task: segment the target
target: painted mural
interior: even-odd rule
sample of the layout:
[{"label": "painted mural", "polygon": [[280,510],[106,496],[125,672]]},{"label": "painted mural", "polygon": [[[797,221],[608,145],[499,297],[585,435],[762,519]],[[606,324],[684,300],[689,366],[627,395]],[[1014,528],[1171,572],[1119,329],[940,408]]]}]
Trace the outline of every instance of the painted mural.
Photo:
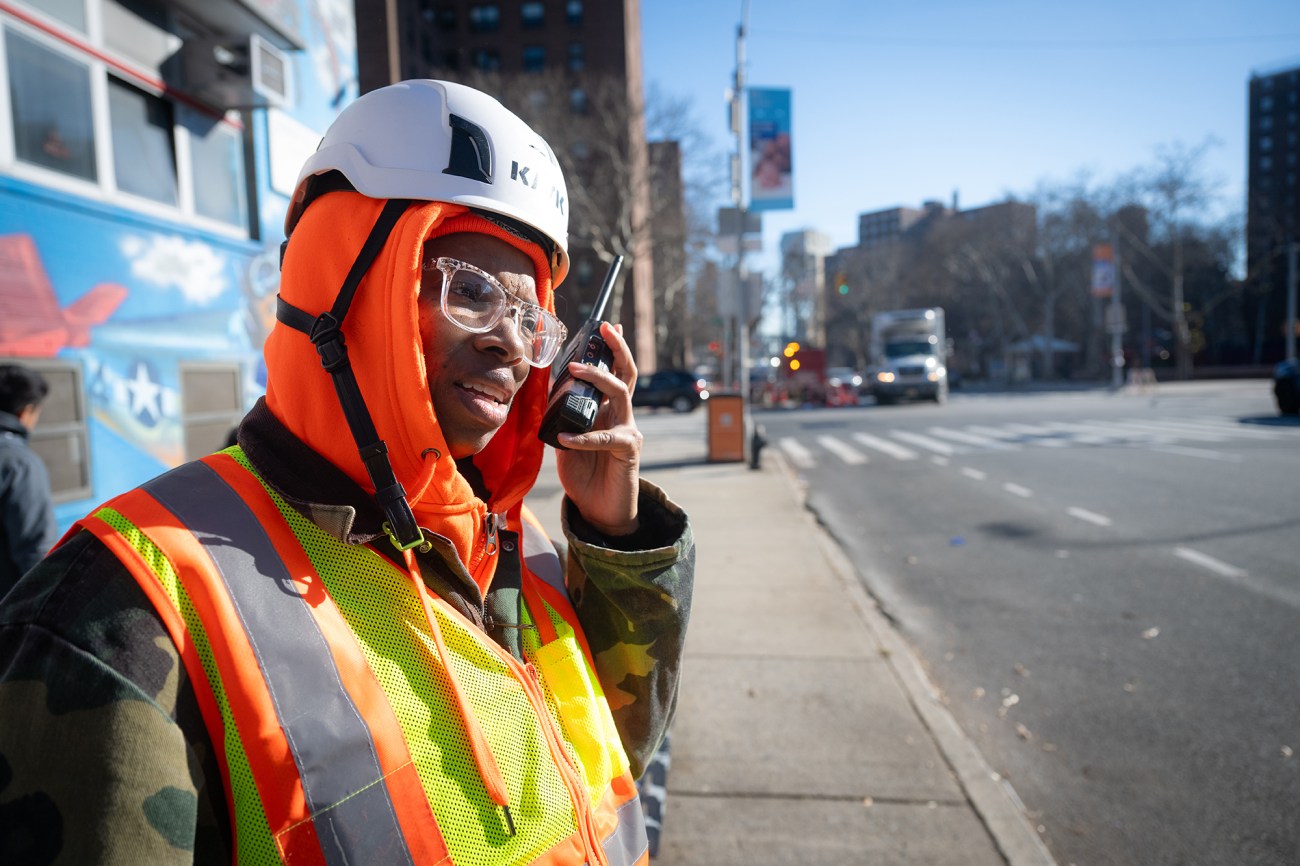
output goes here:
[{"label": "painted mural", "polygon": [[[273,323],[286,196],[269,185],[270,150],[265,112],[253,112],[244,122],[252,124],[260,241],[241,240],[111,206],[0,174],[0,356],[60,358],[81,364],[89,427],[92,492],[88,499],[60,504],[55,512],[63,529],[100,502],[184,461],[179,364],[212,360],[240,365],[246,409],[266,390],[261,346]],[[351,0],[278,0],[277,9],[293,6],[306,50],[293,53],[296,100],[288,115],[315,134],[324,130],[342,105],[356,96],[355,34]]]}]

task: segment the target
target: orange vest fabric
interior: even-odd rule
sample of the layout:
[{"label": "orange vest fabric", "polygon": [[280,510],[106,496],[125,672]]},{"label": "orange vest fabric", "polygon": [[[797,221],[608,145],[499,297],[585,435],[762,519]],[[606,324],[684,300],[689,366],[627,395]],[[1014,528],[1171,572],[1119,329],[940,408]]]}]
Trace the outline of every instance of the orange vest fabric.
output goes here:
[{"label": "orange vest fabric", "polygon": [[[321,555],[321,539],[313,535],[312,552],[286,517],[286,506],[259,480],[237,449],[182,466],[112,501],[82,522],[126,564],[152,602],[182,655],[224,772],[239,862],[348,864],[363,863],[605,864],[620,866],[648,863],[644,818],[625,759],[606,761],[602,770],[587,754],[622,755],[607,707],[576,726],[568,714],[573,701],[599,694],[582,634],[564,588],[558,560],[539,526],[519,515],[510,528],[522,534],[525,601],[541,645],[535,661],[564,643],[578,648],[577,689],[557,688],[551,672],[517,662],[425,588],[408,552],[409,583],[420,597],[435,644],[480,639],[498,656],[505,690],[523,692],[531,709],[524,724],[547,748],[550,766],[500,766],[480,728],[502,724],[464,699],[447,654],[432,658],[416,673],[458,706],[465,731],[429,731],[449,765],[479,768],[466,784],[482,783],[501,814],[467,813],[457,796],[434,795],[416,755],[428,752],[399,721],[400,708],[374,670],[310,554]],[[572,832],[515,827],[528,813],[526,791],[548,784],[568,792],[564,814],[549,817],[555,827],[572,825]],[[461,836],[478,835],[483,821],[504,841],[494,849],[461,845]],[[384,558],[373,551],[329,539],[331,556]],[[530,832],[536,839],[525,860],[519,847]]]}]

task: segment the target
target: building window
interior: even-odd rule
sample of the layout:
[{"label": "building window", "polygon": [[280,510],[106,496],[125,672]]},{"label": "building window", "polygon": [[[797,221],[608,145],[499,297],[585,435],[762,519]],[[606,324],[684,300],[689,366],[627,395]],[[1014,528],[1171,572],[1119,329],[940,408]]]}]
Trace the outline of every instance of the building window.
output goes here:
[{"label": "building window", "polygon": [[569,97],[570,111],[575,114],[585,114],[588,109],[588,96],[583,88],[578,87],[570,90]]},{"label": "building window", "polygon": [[566,21],[568,25],[576,27],[583,25],[584,9],[584,5],[583,0],[567,0],[565,7]]},{"label": "building window", "polygon": [[181,384],[182,415],[181,420],[186,460],[194,460],[224,448],[230,434],[244,415],[241,388],[241,372],[238,364],[190,364],[182,363],[179,368]]},{"label": "building window", "polygon": [[43,405],[39,420],[30,437],[31,448],[41,457],[49,472],[53,501],[58,504],[91,496],[90,456],[84,394],[82,387],[82,372],[79,364],[56,360],[24,358],[16,361],[42,373],[51,388]]},{"label": "building window", "polygon": [[530,45],[523,48],[522,60],[524,72],[541,72],[545,67],[545,51],[544,47],[536,45]]},{"label": "building window", "polygon": [[569,42],[567,52],[567,66],[570,71],[575,72],[581,72],[585,67],[585,52],[584,43],[578,42]]},{"label": "building window", "polygon": [[1259,161],[1259,166],[1260,170],[1266,172],[1271,170],[1272,166],[1272,158],[1268,156],[1262,156]]},{"label": "building window", "polygon": [[524,2],[521,6],[521,24],[524,29],[538,29],[544,27],[544,4],[535,0],[531,2]]},{"label": "building window", "polygon": [[441,32],[454,32],[458,26],[458,17],[456,8],[451,6],[444,5],[437,8],[436,13],[436,25]]},{"label": "building window", "polygon": [[468,17],[471,32],[494,32],[498,30],[500,25],[500,7],[495,4],[483,4],[470,7]]},{"label": "building window", "polygon": [[1273,143],[1271,136],[1261,136],[1258,140],[1258,146],[1261,151],[1269,151],[1272,149]]},{"label": "building window", "polygon": [[19,160],[94,182],[97,178],[89,67],[43,47],[12,31],[8,31],[5,39],[10,96],[16,154]]},{"label": "building window", "polygon": [[499,52],[495,49],[483,48],[478,48],[473,51],[473,62],[474,68],[483,71],[499,71],[501,67]]},{"label": "building window", "polygon": [[1259,110],[1262,112],[1267,112],[1272,110],[1273,106],[1273,101],[1272,96],[1266,95],[1259,98]]},{"label": "building window", "polygon": [[1273,118],[1268,115],[1260,117],[1259,127],[1260,131],[1268,131],[1272,129],[1273,125]]},{"label": "building window", "polygon": [[116,185],[119,190],[172,206],[178,203],[176,165],[171,104],[110,77],[108,90]]}]

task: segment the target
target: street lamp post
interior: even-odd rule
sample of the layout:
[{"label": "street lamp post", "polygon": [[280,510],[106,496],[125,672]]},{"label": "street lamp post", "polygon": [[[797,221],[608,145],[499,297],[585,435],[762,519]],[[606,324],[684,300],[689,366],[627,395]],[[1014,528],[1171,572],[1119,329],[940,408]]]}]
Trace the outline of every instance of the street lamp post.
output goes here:
[{"label": "street lamp post", "polygon": [[[744,200],[743,169],[744,126],[745,44],[749,4],[748,0],[743,0],[741,22],[737,25],[736,48],[736,61],[731,99],[731,124],[736,142],[736,151],[732,164],[732,199],[737,211],[737,246],[735,267],[737,299],[737,321],[733,329],[738,367],[736,381],[741,398],[743,424],[745,432],[751,429],[749,389],[749,328],[750,314],[744,258],[744,237],[747,213]],[[745,448],[750,451],[755,447],[747,434]]]}]

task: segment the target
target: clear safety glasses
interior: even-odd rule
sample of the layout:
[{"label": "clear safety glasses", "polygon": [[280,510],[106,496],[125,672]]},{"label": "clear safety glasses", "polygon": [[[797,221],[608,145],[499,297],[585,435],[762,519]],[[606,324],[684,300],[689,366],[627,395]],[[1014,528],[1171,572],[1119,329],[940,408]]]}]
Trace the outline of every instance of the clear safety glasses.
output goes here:
[{"label": "clear safety glasses", "polygon": [[495,327],[508,312],[514,316],[525,349],[524,357],[533,367],[547,367],[554,360],[567,335],[567,329],[557,317],[537,305],[522,299],[506,290],[497,279],[479,268],[449,257],[440,257],[425,263],[425,270],[439,270],[442,274],[441,307],[444,317],[470,333],[486,333]]}]

